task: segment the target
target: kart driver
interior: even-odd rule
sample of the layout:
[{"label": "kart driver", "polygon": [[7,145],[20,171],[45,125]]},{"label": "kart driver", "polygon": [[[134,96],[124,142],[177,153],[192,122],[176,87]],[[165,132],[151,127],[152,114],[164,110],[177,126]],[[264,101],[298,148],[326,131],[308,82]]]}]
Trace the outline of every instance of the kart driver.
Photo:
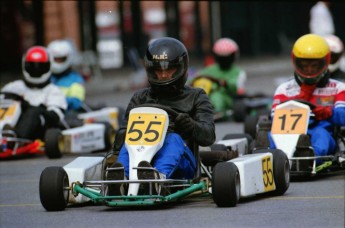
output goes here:
[{"label": "kart driver", "polygon": [[72,70],[72,52],[73,52],[71,44],[66,40],[54,40],[48,45],[48,49],[51,54],[53,58],[52,65],[52,74],[51,81],[61,89],[64,93],[66,97],[68,106],[68,111],[72,110],[76,111],[81,108],[82,103],[85,99],[85,95],[84,80],[82,76],[78,73]]},{"label": "kart driver", "polygon": [[[297,146],[295,156],[322,156],[334,154],[336,149],[336,142],[332,135],[335,126],[345,126],[345,83],[334,79],[330,79],[330,73],[328,69],[330,61],[331,55],[329,47],[324,38],[318,35],[312,34],[308,34],[299,38],[295,43],[292,50],[292,59],[295,69],[294,78],[282,84],[276,89],[273,100],[272,112],[278,104],[288,100],[297,99],[308,101],[316,106],[312,110],[315,117],[310,119],[307,135],[300,136]],[[272,139],[270,139],[272,148],[274,148]],[[314,151],[309,150],[310,143]],[[321,162],[317,160],[317,165]]]},{"label": "kart driver", "polygon": [[326,35],[328,36],[324,36],[324,37],[330,48],[331,53],[331,57],[329,66],[328,68],[330,72],[330,77],[341,81],[345,82],[345,72],[340,69],[340,67],[344,52],[344,47],[343,43],[337,36],[333,35]]},{"label": "kart driver", "polygon": [[236,42],[229,38],[221,38],[214,43],[212,51],[216,62],[197,73],[197,76],[209,76],[219,81],[219,88],[212,90],[209,96],[212,103],[216,112],[222,112],[233,108],[233,98],[238,95],[242,95],[245,93],[244,86],[246,79],[246,72],[233,64],[239,56],[239,48]]},{"label": "kart driver", "polygon": [[33,140],[38,139],[43,139],[45,130],[50,127],[58,127],[60,120],[64,118],[64,112],[67,107],[65,96],[59,88],[50,82],[51,72],[51,57],[47,49],[41,46],[33,46],[27,50],[23,57],[22,64],[23,80],[18,80],[8,83],[2,88],[1,92],[5,94],[5,98],[20,99],[22,111],[19,119],[14,129],[14,131],[19,138],[29,139]]},{"label": "kart driver", "polygon": [[[125,174],[128,178],[129,172],[129,157],[127,149],[123,144],[125,137],[128,118],[130,110],[141,104],[159,104],[170,107],[179,114],[173,122],[174,128],[168,131],[163,147],[159,150],[153,159],[152,165],[157,169],[160,174],[160,178],[193,178],[197,167],[196,160],[191,150],[187,145],[187,141],[193,141],[202,146],[208,146],[214,143],[215,139],[215,127],[213,119],[213,108],[206,93],[201,88],[195,88],[185,85],[187,78],[187,72],[189,64],[188,52],[183,44],[175,38],[165,37],[154,40],[149,44],[144,59],[144,63],[150,87],[140,90],[134,94],[129,103],[126,111],[126,115],[124,123],[116,135],[113,147],[114,151],[119,151],[118,162],[113,164],[113,167],[124,166],[125,170]],[[149,171],[142,171],[138,170],[138,179],[154,179],[154,173]],[[124,174],[117,175],[109,172],[107,179],[124,179]],[[139,163],[139,167],[151,167],[150,163],[143,161]]]}]

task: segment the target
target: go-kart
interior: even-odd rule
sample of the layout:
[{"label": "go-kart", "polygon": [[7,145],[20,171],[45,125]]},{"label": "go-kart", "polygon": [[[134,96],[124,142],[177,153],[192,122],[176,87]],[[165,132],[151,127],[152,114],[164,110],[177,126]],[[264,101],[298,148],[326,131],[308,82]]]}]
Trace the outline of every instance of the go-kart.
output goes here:
[{"label": "go-kart", "polygon": [[[150,169],[157,172],[154,168],[146,168],[137,166],[142,161],[151,162],[155,154],[162,146],[166,136],[170,120],[179,114],[171,108],[155,104],[147,104],[130,110],[125,145],[128,150],[130,162],[129,177],[124,180],[106,180],[107,173],[122,169],[124,167],[112,167],[108,161],[114,159],[114,155],[108,152],[105,156],[79,157],[63,167],[46,167],[41,173],[39,185],[39,190],[41,203],[47,211],[57,211],[64,210],[68,204],[81,204],[88,202],[105,205],[111,207],[148,206],[180,201],[187,197],[205,195],[210,195],[218,207],[234,207],[241,198],[254,196],[257,194],[270,192],[276,195],[284,194],[289,186],[289,163],[285,154],[279,150],[258,150],[252,154],[250,146],[251,137],[244,134],[228,134],[220,141],[210,147],[200,147],[192,142],[187,142],[197,158],[197,169],[194,178],[190,179],[138,179],[138,170]],[[125,186],[120,193],[111,194],[108,187],[115,184]]]},{"label": "go-kart", "polygon": [[21,102],[9,99],[5,99],[2,95],[0,98],[0,140],[1,144],[0,151],[0,159],[10,158],[10,157],[26,155],[27,154],[43,154],[44,152],[42,146],[43,144],[41,140],[32,140],[20,138],[17,138],[16,135],[12,129],[15,125],[20,117],[21,109]]},{"label": "go-kart", "polygon": [[[273,99],[263,94],[258,93],[250,95],[248,94],[244,94],[238,95],[234,97],[234,101],[233,108],[225,110],[215,113],[214,121],[226,119],[230,117],[237,122],[248,122],[248,126],[251,126],[251,123],[258,120],[260,115],[269,115],[270,107]],[[191,86],[204,89],[207,95],[209,95],[214,91],[218,90],[219,88],[224,86],[224,81],[211,76],[195,76],[190,82]]]},{"label": "go-kart", "polygon": [[46,155],[50,158],[59,158],[64,154],[70,154],[87,153],[105,151],[109,151],[111,148],[113,140],[115,136],[115,131],[119,129],[119,124],[121,111],[120,108],[114,107],[105,107],[94,111],[90,108],[86,109],[86,112],[77,114],[76,118],[72,116],[69,121],[63,120],[62,125],[66,128],[52,128],[47,130],[44,138]]},{"label": "go-kart", "polygon": [[13,99],[7,99],[1,98],[0,115],[1,144],[0,153],[0,158],[9,158],[27,154],[45,154],[50,158],[59,158],[66,153],[84,153],[106,151],[110,149],[115,132],[118,128],[118,114],[119,112],[117,108],[105,108],[98,110],[79,114],[78,118],[82,124],[76,127],[70,127],[68,123],[63,120],[61,125],[63,127],[55,128],[48,128],[42,141],[39,139],[33,140],[25,139],[17,137],[13,129],[17,122],[21,113],[21,98]]},{"label": "go-kart", "polygon": [[[344,149],[345,141],[345,129],[338,127],[334,130],[334,137],[338,144],[338,145],[335,155],[319,156],[315,156],[309,140],[307,143],[302,139],[307,133],[310,118],[314,118],[314,114],[310,111],[315,106],[311,103],[300,100],[290,100],[277,106],[274,112],[273,121],[268,121],[266,120],[262,123],[258,125],[258,136],[260,131],[264,132],[271,131],[272,138],[277,148],[281,150],[286,154],[290,161],[291,175],[294,176],[314,176],[319,173],[336,169],[344,168],[345,164],[345,147]],[[268,140],[266,143],[266,147],[270,146]],[[317,160],[321,160],[321,164],[317,164]]]}]

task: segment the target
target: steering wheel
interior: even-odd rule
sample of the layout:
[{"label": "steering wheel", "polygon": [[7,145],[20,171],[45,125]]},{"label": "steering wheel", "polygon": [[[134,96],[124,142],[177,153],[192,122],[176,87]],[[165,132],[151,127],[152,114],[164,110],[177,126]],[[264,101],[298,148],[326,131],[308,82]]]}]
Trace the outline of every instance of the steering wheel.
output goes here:
[{"label": "steering wheel", "polygon": [[219,86],[224,86],[222,85],[226,82],[222,82],[226,80],[218,79],[217,78],[207,75],[201,75],[196,77],[193,79],[193,82],[198,79],[203,78],[207,79],[213,82],[214,83],[215,83]]},{"label": "steering wheel", "polygon": [[171,108],[167,106],[159,104],[147,103],[146,104],[142,104],[135,107],[149,107],[158,108],[166,111],[169,115],[170,116],[174,119],[178,116],[179,113]]},{"label": "steering wheel", "polygon": [[[311,108],[309,109],[313,109],[317,106],[316,105],[308,101],[300,99],[290,99],[300,103],[307,105]],[[288,101],[291,101],[289,100],[285,100],[287,101],[281,102],[284,103]]]},{"label": "steering wheel", "polygon": [[1,95],[2,93],[5,97],[5,99],[7,99],[23,102],[24,100],[25,99],[21,96],[17,94],[9,92],[0,92]]}]

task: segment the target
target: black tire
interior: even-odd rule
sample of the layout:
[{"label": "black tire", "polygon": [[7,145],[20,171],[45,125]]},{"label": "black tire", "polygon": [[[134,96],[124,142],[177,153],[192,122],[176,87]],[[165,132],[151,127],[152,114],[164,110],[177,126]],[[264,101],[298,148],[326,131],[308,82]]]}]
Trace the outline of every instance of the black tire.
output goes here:
[{"label": "black tire", "polygon": [[62,144],[64,142],[61,142],[62,138],[63,137],[60,129],[56,128],[51,128],[46,131],[45,136],[44,143],[45,141],[45,152],[48,157],[49,158],[53,159],[62,157],[62,152],[61,148],[62,146],[58,144]]},{"label": "black tire", "polygon": [[245,133],[250,135],[253,138],[255,138],[257,130],[258,115],[249,115],[245,117],[244,124],[244,131]]},{"label": "black tire", "polygon": [[233,117],[234,121],[239,122],[243,122],[247,113],[247,108],[245,104],[242,100],[237,100],[234,102],[233,109]]},{"label": "black tire", "polygon": [[69,181],[68,176],[65,170],[61,167],[46,167],[42,172],[40,177],[39,188],[40,200],[43,207],[48,211],[60,211],[64,210],[67,206],[69,197]]},{"label": "black tire", "polygon": [[222,162],[216,164],[213,170],[212,175],[212,193],[214,201],[218,207],[235,207],[238,202],[240,198],[240,179],[239,172],[237,167],[234,163],[230,162]]},{"label": "black tire", "polygon": [[274,177],[276,186],[276,190],[272,193],[275,195],[282,195],[286,192],[289,187],[290,181],[290,169],[289,160],[287,156],[283,151],[279,150],[275,150],[275,152],[273,152],[273,163]]},{"label": "black tire", "polygon": [[271,193],[273,195],[282,195],[286,192],[289,187],[290,181],[290,167],[289,160],[287,156],[282,150],[276,149],[264,149],[262,150],[256,150],[255,153],[264,153],[268,152],[272,153],[273,157],[273,174],[276,187],[276,190]]}]

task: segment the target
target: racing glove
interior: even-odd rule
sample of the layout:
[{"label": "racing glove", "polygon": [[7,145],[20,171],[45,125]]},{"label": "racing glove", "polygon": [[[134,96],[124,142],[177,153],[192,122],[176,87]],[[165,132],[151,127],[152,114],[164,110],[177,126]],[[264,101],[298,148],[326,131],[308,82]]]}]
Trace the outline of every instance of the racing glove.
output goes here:
[{"label": "racing glove", "polygon": [[299,95],[296,96],[295,99],[299,99],[307,101],[309,101],[312,96],[314,91],[316,87],[316,84],[310,85],[305,84],[301,84],[301,87]]},{"label": "racing glove", "polygon": [[313,109],[312,108],[312,112],[315,114],[315,118],[318,120],[324,120],[330,118],[332,115],[332,107],[328,106],[318,106]]},{"label": "racing glove", "polygon": [[175,120],[175,131],[180,134],[183,139],[187,139],[193,136],[193,132],[195,127],[195,122],[188,114],[184,113],[179,113]]}]

